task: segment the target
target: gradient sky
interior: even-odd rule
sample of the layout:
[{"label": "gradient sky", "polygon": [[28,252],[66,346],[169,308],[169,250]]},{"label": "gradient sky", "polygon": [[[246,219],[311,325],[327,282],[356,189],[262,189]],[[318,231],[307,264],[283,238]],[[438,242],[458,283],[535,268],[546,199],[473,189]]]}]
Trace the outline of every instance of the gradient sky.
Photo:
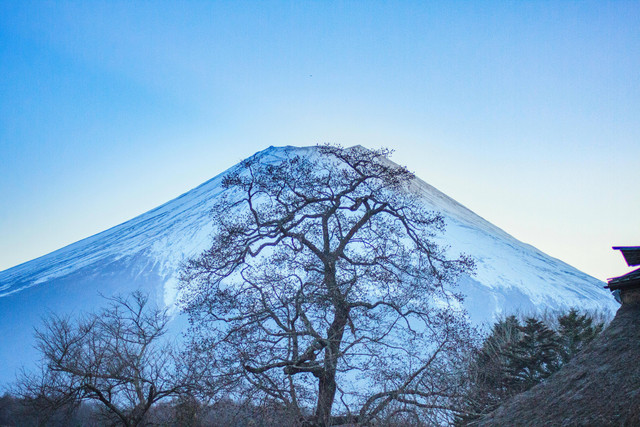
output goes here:
[{"label": "gradient sky", "polygon": [[396,149],[394,160],[510,234],[602,280],[628,271],[621,256],[610,249],[611,245],[640,245],[640,15],[640,2],[573,1],[453,2],[355,1],[80,2],[0,1],[0,271],[121,223],[183,193],[268,145],[311,145],[324,142]]}]

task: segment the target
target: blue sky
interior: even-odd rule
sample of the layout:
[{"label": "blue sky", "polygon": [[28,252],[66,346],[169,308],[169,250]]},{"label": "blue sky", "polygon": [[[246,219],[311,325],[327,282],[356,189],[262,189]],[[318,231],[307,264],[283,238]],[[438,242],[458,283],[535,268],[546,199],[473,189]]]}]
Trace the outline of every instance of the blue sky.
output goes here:
[{"label": "blue sky", "polygon": [[610,245],[640,245],[640,196],[635,186],[640,176],[640,2],[533,2],[378,2],[374,1],[210,2],[53,2],[1,1],[0,8],[0,271],[31,259],[132,218],[192,188],[268,145],[311,145],[322,142],[395,148],[394,160],[512,235],[601,279],[627,272],[623,260]]}]

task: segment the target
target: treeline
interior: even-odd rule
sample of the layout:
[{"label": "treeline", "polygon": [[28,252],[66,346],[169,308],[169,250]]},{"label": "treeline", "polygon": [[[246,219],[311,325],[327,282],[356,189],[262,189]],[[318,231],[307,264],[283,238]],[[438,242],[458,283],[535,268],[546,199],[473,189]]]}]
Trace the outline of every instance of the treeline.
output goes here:
[{"label": "treeline", "polygon": [[[296,425],[298,421],[281,405],[265,402],[261,405],[251,402],[236,402],[226,399],[207,404],[186,397],[177,398],[167,402],[161,402],[150,408],[139,425],[171,427],[194,427],[198,426],[225,427],[267,427],[278,425],[283,427]],[[70,403],[61,407],[34,407],[29,401],[7,393],[0,397],[0,426],[30,427],[35,426],[58,427],[87,427],[123,425],[121,421],[98,403],[87,401]]]},{"label": "treeline", "polygon": [[[44,360],[37,373],[24,373],[9,392],[0,398],[0,426],[93,426],[98,425],[155,426],[286,426],[305,425],[299,414],[276,400],[236,396],[207,395],[206,384],[216,373],[204,371],[185,350],[180,353],[174,345],[161,338],[166,331],[167,312],[148,307],[148,299],[139,292],[127,298],[114,298],[103,311],[74,320],[51,316],[35,334]],[[446,406],[451,416],[448,422],[459,426],[472,425],[479,417],[492,411],[512,396],[527,390],[557,371],[593,340],[604,328],[606,317],[572,310],[556,315],[507,317],[495,323],[484,338],[477,337],[478,344],[469,348],[461,366],[449,380],[452,392]],[[399,426],[427,426],[429,408],[416,408],[377,421],[374,425]],[[357,425],[356,419],[349,425]]]}]

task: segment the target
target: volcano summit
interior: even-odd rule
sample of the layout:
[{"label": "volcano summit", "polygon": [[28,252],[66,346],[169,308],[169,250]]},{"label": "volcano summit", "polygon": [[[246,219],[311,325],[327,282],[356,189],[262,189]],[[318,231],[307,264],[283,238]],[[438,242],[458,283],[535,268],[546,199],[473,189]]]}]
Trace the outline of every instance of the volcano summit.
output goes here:
[{"label": "volcano summit", "polygon": [[[215,200],[225,193],[222,182],[227,171],[169,202],[122,224],[36,259],[0,272],[0,334],[2,341],[0,348],[0,385],[10,381],[18,368],[24,364],[29,365],[37,356],[33,346],[33,329],[47,313],[68,314],[91,310],[104,303],[102,297],[142,289],[160,304],[175,307],[178,296],[178,275],[182,263],[208,248],[213,227],[210,211]],[[454,255],[463,252],[476,259],[476,274],[462,276],[455,290],[465,296],[464,305],[475,325],[492,321],[497,316],[517,311],[554,310],[572,307],[614,311],[619,307],[600,281],[516,239],[420,179],[416,178],[412,189],[420,198],[427,209],[439,212],[445,217],[446,231],[434,240],[447,248]],[[318,147],[268,147],[253,156],[256,161],[274,164],[297,155],[310,158],[321,155]],[[239,170],[241,163],[229,170]]]}]

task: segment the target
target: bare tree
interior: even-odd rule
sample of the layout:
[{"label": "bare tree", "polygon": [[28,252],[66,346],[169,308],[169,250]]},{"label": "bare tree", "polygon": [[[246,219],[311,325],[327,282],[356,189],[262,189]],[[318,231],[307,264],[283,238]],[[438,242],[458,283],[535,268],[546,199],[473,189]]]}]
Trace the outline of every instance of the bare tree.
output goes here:
[{"label": "bare tree", "polygon": [[[252,399],[278,400],[296,412],[304,424],[325,426],[343,423],[368,424],[375,420],[424,408],[434,418],[448,411],[447,399],[455,392],[448,380],[454,358],[466,339],[467,329],[460,306],[460,297],[447,288],[460,273],[470,271],[474,264],[468,256],[450,260],[432,238],[444,230],[444,219],[439,213],[427,211],[412,191],[413,174],[387,160],[391,151],[321,146],[308,156],[293,156],[274,163],[254,156],[224,179],[225,195],[213,207],[215,229],[211,248],[185,266],[182,279],[185,305],[194,326],[194,348],[207,356],[220,372],[220,379],[239,395],[243,391]],[[304,409],[315,406],[312,414]]]},{"label": "bare tree", "polygon": [[24,373],[17,384],[17,395],[21,397],[35,410],[45,412],[65,408],[72,408],[83,401],[96,401],[101,403],[106,417],[116,423],[126,426],[142,425],[150,408],[158,401],[187,392],[194,377],[190,365],[181,360],[174,345],[162,338],[166,334],[169,318],[166,310],[149,307],[148,297],[138,291],[127,298],[119,297],[109,298],[109,306],[97,313],[86,315],[76,321],[69,318],[52,315],[46,319],[43,328],[36,330],[37,346],[43,356],[39,372]]}]

